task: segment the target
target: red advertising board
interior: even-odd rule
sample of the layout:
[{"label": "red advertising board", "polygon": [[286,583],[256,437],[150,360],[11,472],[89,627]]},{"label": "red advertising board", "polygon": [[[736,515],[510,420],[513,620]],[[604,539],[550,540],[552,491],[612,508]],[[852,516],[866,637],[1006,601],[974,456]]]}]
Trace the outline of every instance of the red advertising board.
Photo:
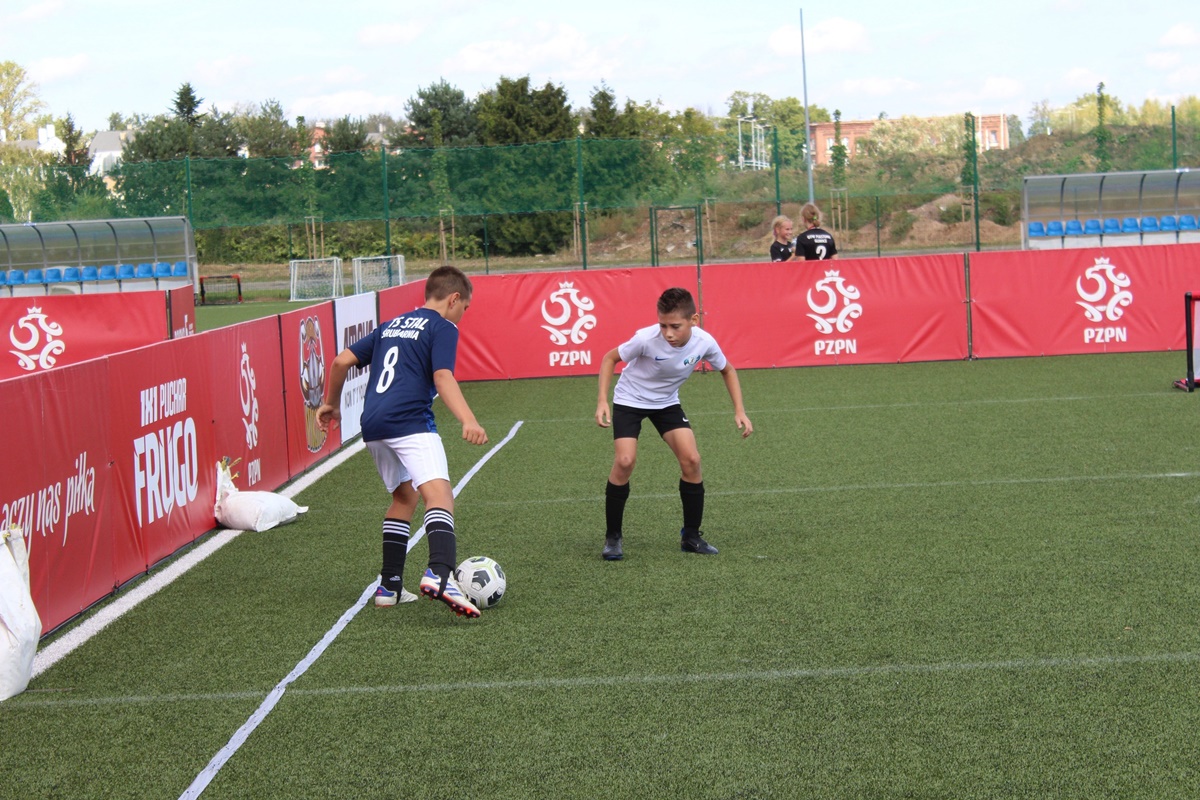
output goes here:
[{"label": "red advertising board", "polygon": [[1200,286],[1200,245],[1165,245],[1127,248],[982,253],[971,255],[972,350],[975,357],[997,357],[1143,351],[1181,349],[1186,345],[1181,306],[1183,294]]},{"label": "red advertising board", "polygon": [[330,435],[317,427],[316,413],[324,398],[331,363],[339,351],[333,315],[333,303],[328,302],[279,315],[283,386],[283,396],[288,437],[289,474],[296,475],[337,450],[341,443],[339,434],[335,431]]},{"label": "red advertising board", "polygon": [[195,334],[195,297],[193,285],[189,284],[168,291],[168,306],[170,338],[178,338]]},{"label": "red advertising board", "polygon": [[456,371],[458,380],[483,380],[596,374],[602,355],[629,338],[639,328],[657,323],[656,300],[663,290],[677,285],[697,294],[697,272],[695,267],[665,267],[650,269],[629,269],[496,275],[473,278],[474,298],[462,321]]},{"label": "red advertising board", "polygon": [[202,333],[200,337],[207,340],[212,379],[208,387],[212,396],[214,444],[216,456],[241,461],[234,468],[236,486],[241,490],[264,489],[272,490],[289,480],[287,428],[284,409],[283,372],[280,355],[279,317],[274,316]]},{"label": "red advertising board", "polygon": [[109,394],[108,398],[114,480],[114,500],[110,517],[117,575],[132,576],[172,553],[176,549],[214,527],[215,463],[211,386],[223,379],[211,372],[210,337],[191,336],[109,356]]},{"label": "red advertising board", "polygon": [[425,302],[424,294],[425,282],[422,280],[383,290],[378,293],[378,319],[380,323],[390,320],[402,314],[423,306]]},{"label": "red advertising board", "polygon": [[0,330],[6,333],[9,346],[0,359],[0,380],[47,370],[168,339],[167,296],[165,292],[130,292],[80,295],[68,294],[0,299]]},{"label": "red advertising board", "polygon": [[961,255],[935,255],[896,258],[717,265],[702,268],[704,327],[717,338],[727,356],[736,367],[779,367],[963,359],[967,357],[964,265]]}]

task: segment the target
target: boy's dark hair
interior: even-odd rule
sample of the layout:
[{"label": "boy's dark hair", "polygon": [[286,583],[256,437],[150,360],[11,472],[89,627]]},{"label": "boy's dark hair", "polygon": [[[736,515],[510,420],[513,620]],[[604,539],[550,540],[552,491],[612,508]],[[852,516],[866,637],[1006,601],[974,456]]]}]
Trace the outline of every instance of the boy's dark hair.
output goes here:
[{"label": "boy's dark hair", "polygon": [[431,299],[442,300],[457,291],[464,300],[472,298],[473,286],[469,278],[458,268],[451,265],[442,265],[433,270],[427,279],[425,287],[425,297],[427,301]]},{"label": "boy's dark hair", "polygon": [[657,302],[657,309],[659,314],[678,313],[685,317],[690,317],[696,314],[696,306],[693,297],[689,291],[683,288],[675,287],[666,290],[661,294]]}]

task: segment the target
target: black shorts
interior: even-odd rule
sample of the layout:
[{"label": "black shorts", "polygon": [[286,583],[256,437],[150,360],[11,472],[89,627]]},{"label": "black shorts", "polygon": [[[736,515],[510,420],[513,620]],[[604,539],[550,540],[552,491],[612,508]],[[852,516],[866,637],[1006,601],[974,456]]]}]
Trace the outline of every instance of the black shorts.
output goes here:
[{"label": "black shorts", "polygon": [[643,420],[648,418],[661,436],[672,430],[682,428],[691,428],[680,403],[661,409],[644,409],[614,404],[613,409],[613,426],[614,439],[639,437]]}]

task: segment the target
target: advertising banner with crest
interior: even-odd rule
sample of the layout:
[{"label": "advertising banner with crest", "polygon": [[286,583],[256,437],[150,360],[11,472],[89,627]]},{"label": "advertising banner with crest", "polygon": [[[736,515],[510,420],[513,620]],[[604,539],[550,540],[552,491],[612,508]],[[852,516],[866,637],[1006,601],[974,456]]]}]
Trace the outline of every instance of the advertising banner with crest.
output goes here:
[{"label": "advertising banner with crest", "polygon": [[322,403],[327,386],[329,366],[338,353],[332,301],[279,315],[284,399],[288,441],[289,474],[293,476],[300,474],[321,459],[335,452],[341,444],[340,434],[335,430],[327,434],[317,426],[316,412]]},{"label": "advertising banner with crest", "polygon": [[[372,292],[334,299],[334,316],[337,329],[337,353],[345,349],[370,333],[378,324],[376,317],[376,295]],[[361,418],[369,374],[367,368],[354,367],[350,370],[344,383],[341,401],[341,421],[338,429],[341,443],[345,443],[361,433]]]},{"label": "advertising banner with crest", "polygon": [[208,387],[212,395],[214,422],[214,447],[218,458],[227,456],[241,462],[233,468],[235,485],[241,490],[273,490],[289,480],[288,439],[284,408],[283,370],[280,358],[279,317],[274,316],[205,332],[202,337],[209,341],[212,375],[221,377],[210,382]]},{"label": "advertising banner with crest", "polygon": [[1182,296],[1200,286],[1200,245],[1162,245],[1126,248],[980,253],[971,255],[972,351],[976,358],[1170,350],[1185,348]]},{"label": "advertising banner with crest", "polygon": [[716,338],[735,367],[779,367],[966,359],[967,355],[967,319],[964,268],[962,255],[932,255],[895,258],[800,262],[713,265],[702,268],[704,325]]},{"label": "advertising banner with crest", "polygon": [[213,447],[212,365],[209,336],[191,336],[109,356],[109,413],[115,497],[108,520],[112,528],[114,561],[118,579],[130,578],[215,526],[216,454]]},{"label": "advertising banner with crest", "polygon": [[187,285],[168,290],[168,306],[170,338],[178,338],[195,334],[195,298],[194,289],[191,283]]},{"label": "advertising banner with crest", "polygon": [[43,371],[168,339],[167,301],[166,292],[130,292],[80,295],[68,294],[0,299],[0,329],[6,336],[5,354],[0,359],[0,380]]},{"label": "advertising banner with crest", "polygon": [[697,296],[697,272],[695,266],[495,275],[473,278],[474,298],[461,323],[456,376],[461,381],[581,375],[596,374],[603,354],[630,338],[637,329],[657,323],[656,299],[667,287],[684,287]]}]

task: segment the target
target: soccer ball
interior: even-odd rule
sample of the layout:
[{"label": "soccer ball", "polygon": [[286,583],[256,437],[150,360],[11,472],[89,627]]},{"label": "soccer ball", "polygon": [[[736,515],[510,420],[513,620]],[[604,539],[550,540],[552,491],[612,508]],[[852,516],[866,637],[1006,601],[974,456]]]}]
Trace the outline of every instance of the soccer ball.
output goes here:
[{"label": "soccer ball", "polygon": [[464,595],[481,610],[493,607],[500,602],[506,589],[506,577],[504,571],[497,562],[490,558],[482,556],[465,559],[454,572],[455,581]]}]

